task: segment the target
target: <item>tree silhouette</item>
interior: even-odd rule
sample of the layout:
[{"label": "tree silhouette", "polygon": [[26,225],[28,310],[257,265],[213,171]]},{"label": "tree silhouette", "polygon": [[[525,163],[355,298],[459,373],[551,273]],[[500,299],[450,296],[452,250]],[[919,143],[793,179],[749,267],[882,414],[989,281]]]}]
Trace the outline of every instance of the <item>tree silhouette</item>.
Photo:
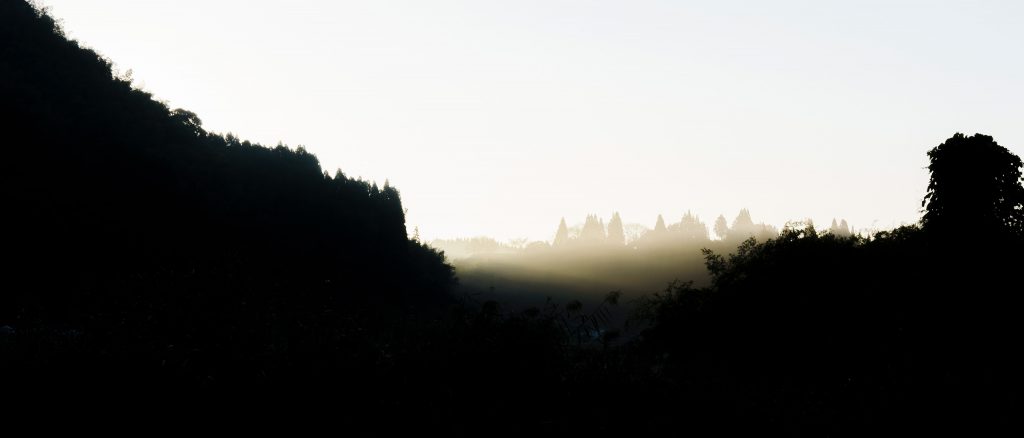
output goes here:
[{"label": "tree silhouette", "polygon": [[1024,188],[1021,184],[1022,159],[996,143],[991,136],[976,134],[970,138],[958,133],[928,152],[930,177],[927,194],[922,202],[925,211],[921,224],[927,229],[949,232],[970,230],[975,233],[1002,232],[1020,235],[1024,234]]},{"label": "tree silhouette", "polygon": [[562,246],[566,245],[569,241],[569,233],[567,225],[563,216],[561,219],[553,241],[553,246]]},{"label": "tree silhouette", "polygon": [[657,218],[655,226],[652,233],[661,234],[666,233],[667,229],[663,217],[659,214]]},{"label": "tree silhouette", "polygon": [[621,246],[625,245],[626,241],[623,224],[618,212],[615,212],[607,225],[607,239],[610,244]]},{"label": "tree silhouette", "polygon": [[744,208],[740,210],[737,216],[734,220],[730,229],[729,237],[735,239],[743,240],[752,236],[757,232],[755,225],[751,217],[749,210]]},{"label": "tree silhouette", "polygon": [[579,237],[580,242],[589,244],[604,243],[607,238],[604,225],[597,215],[592,214],[587,216]]},{"label": "tree silhouette", "polygon": [[699,217],[687,211],[676,228],[683,240],[692,241],[696,241],[709,240],[709,232],[705,223],[700,221]]},{"label": "tree silhouette", "polygon": [[848,225],[845,219],[838,223],[834,217],[828,231],[832,234],[841,237],[847,237],[851,235],[851,232]]},{"label": "tree silhouette", "polygon": [[716,236],[720,239],[725,239],[729,233],[729,229],[726,218],[721,214],[716,220],[714,224],[714,232]]}]

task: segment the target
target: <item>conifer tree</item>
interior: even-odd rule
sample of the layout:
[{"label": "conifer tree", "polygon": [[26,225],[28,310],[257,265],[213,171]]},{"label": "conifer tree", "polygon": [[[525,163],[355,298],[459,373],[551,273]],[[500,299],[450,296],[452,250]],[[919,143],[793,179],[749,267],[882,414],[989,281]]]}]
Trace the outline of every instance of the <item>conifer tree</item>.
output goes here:
[{"label": "conifer tree", "polygon": [[608,224],[607,241],[611,244],[621,246],[625,246],[625,235],[622,221],[618,212],[615,212]]},{"label": "conifer tree", "polygon": [[606,240],[606,236],[603,223],[598,217],[597,215],[588,215],[580,234],[580,241],[588,243],[602,243]]},{"label": "conifer tree", "polygon": [[709,240],[709,232],[706,224],[700,221],[699,217],[687,211],[679,224],[678,228],[682,238],[688,240]]},{"label": "conifer tree", "polygon": [[564,216],[561,220],[556,233],[553,243],[554,246],[562,246],[566,245],[569,241],[569,235],[568,228],[565,221]]},{"label": "conifer tree", "polygon": [[659,214],[657,218],[656,224],[653,231],[658,234],[665,233],[667,230],[663,217]]},{"label": "conifer tree", "polygon": [[754,235],[756,231],[755,225],[748,210],[742,208],[738,215],[733,222],[731,229],[731,234],[741,239],[746,239]]}]

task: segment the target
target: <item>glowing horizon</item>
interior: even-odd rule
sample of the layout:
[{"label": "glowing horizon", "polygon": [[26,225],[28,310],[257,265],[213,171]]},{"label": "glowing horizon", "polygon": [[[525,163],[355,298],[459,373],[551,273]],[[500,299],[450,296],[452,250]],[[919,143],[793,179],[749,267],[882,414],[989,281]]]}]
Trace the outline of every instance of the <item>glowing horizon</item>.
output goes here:
[{"label": "glowing horizon", "polygon": [[181,1],[97,1],[42,0],[72,38],[110,58],[121,71],[132,70],[136,85],[168,103],[197,113],[207,129],[266,144],[302,145],[318,156],[324,169],[391,183],[401,190],[410,235],[417,226],[423,239],[486,236],[550,241],[562,216],[572,226],[593,212],[606,220],[617,210],[625,222],[652,226],[659,213],[671,224],[690,210],[710,225],[720,213],[731,222],[741,208],[748,208],[756,221],[781,227],[787,221],[811,218],[820,228],[841,217],[857,228],[886,228],[917,221],[927,181],[925,152],[957,132],[987,134],[1018,155],[1024,155],[1020,102],[1024,101],[1024,62],[1014,54],[1024,34],[1018,23],[1024,4],[992,1],[981,4],[788,2],[770,5],[753,2],[478,2]]}]

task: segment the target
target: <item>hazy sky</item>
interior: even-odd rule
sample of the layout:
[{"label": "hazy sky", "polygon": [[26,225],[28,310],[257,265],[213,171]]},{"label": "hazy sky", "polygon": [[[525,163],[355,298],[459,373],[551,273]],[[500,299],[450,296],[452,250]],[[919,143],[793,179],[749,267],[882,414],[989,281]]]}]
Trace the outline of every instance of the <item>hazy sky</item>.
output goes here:
[{"label": "hazy sky", "polygon": [[383,182],[387,178],[401,190],[411,232],[418,225],[424,238],[483,235],[551,240],[562,215],[572,224],[595,212],[606,219],[619,210],[625,222],[652,225],[658,213],[673,223],[689,208],[710,224],[721,212],[731,221],[741,207],[749,208],[755,220],[776,224],[811,216],[821,226],[838,216],[856,227],[888,227],[917,220],[927,180],[925,152],[956,132],[988,134],[1015,153],[1024,156],[1024,2],[1016,1],[748,1],[572,1],[102,0],[43,0],[70,36],[110,58],[122,72],[132,68],[136,85],[174,106],[196,111],[208,129],[268,144],[303,145],[318,156],[324,168]]}]

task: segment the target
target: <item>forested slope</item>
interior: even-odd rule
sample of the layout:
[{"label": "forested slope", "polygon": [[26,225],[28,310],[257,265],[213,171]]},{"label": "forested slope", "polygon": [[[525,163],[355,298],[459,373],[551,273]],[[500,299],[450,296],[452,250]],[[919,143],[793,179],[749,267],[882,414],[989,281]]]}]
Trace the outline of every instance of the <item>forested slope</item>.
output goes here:
[{"label": "forested slope", "polygon": [[1,190],[4,201],[4,290],[0,310],[0,325],[24,332],[34,329],[72,335],[100,345],[90,351],[146,353],[153,363],[189,359],[184,351],[234,356],[241,361],[262,355],[268,349],[290,348],[336,331],[342,307],[427,304],[444,301],[455,275],[439,253],[407,237],[403,207],[397,189],[322,171],[316,157],[300,148],[267,147],[204,131],[197,115],[181,109],[172,110],[112,71],[110,60],[67,39],[52,19],[24,1],[4,0],[0,2],[0,122],[4,147]]}]

